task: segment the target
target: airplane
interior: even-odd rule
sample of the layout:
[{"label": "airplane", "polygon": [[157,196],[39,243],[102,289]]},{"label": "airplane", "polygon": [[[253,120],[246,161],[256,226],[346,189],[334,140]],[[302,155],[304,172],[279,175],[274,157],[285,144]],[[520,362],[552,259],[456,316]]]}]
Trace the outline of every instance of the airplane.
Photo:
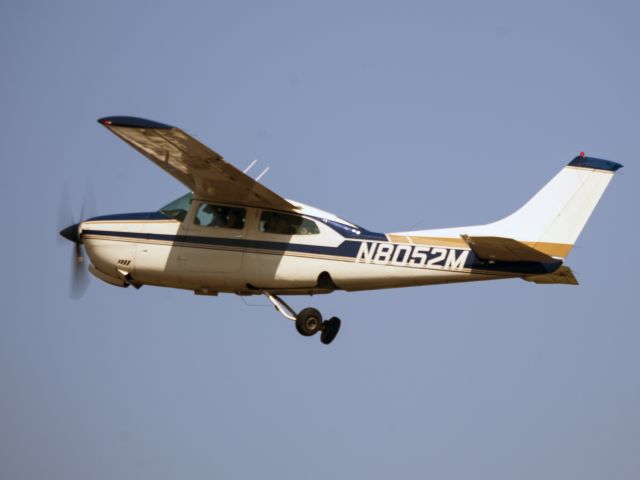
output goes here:
[{"label": "airplane", "polygon": [[145,285],[191,290],[198,295],[264,295],[284,317],[293,321],[298,332],[305,337],[320,333],[321,342],[328,345],[336,338],[342,322],[336,316],[324,321],[319,310],[309,307],[296,312],[280,296],[326,294],[338,290],[357,291],[462,282],[516,278],[540,284],[578,284],[574,274],[564,262],[620,163],[579,154],[522,207],[502,220],[483,225],[387,233],[373,232],[325,211],[280,196],[229,163],[224,158],[179,128],[142,118],[123,116],[102,117],[98,122],[185,185],[189,192],[156,211],[92,217],[65,227],[59,234],[76,244],[78,262],[83,263],[82,244],[91,262],[87,270],[99,279],[114,286],[139,288]]}]

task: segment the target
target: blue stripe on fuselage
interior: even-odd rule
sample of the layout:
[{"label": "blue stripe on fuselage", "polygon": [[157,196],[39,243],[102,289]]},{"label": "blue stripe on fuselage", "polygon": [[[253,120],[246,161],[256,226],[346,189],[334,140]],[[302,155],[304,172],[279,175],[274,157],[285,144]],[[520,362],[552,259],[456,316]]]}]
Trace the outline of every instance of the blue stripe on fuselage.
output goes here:
[{"label": "blue stripe on fuselage", "polygon": [[151,240],[185,244],[191,244],[195,246],[216,246],[235,247],[245,249],[254,249],[271,250],[279,252],[296,252],[323,255],[350,257],[355,258],[360,242],[345,241],[337,247],[298,244],[286,242],[266,241],[238,238],[209,237],[185,235],[159,234],[155,233],[125,232],[94,230],[83,230],[82,235],[89,235],[106,236],[144,240]]},{"label": "blue stripe on fuselage", "polygon": [[363,240],[388,241],[388,238],[386,234],[370,231],[358,226],[355,228],[335,221],[317,217],[310,217],[322,222],[330,227],[342,236],[346,238]]}]

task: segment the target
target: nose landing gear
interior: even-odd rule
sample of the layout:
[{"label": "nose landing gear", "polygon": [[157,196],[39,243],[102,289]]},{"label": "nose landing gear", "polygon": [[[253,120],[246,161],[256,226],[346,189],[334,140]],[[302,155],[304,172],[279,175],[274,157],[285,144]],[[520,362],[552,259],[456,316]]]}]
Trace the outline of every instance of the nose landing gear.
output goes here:
[{"label": "nose landing gear", "polygon": [[340,328],[341,322],[339,318],[333,317],[327,321],[323,321],[321,314],[317,309],[309,307],[304,309],[297,313],[285,302],[276,295],[270,294],[269,292],[263,291],[262,293],[269,299],[276,309],[284,316],[290,320],[294,321],[296,329],[302,336],[312,336],[321,331],[320,342],[327,345],[334,340],[337,335]]}]

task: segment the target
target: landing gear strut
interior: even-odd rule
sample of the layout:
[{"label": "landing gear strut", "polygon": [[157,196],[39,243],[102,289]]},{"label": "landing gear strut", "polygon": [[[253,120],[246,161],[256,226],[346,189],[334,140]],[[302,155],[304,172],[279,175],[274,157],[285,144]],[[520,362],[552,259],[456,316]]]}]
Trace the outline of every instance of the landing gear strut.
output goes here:
[{"label": "landing gear strut", "polygon": [[295,322],[296,331],[304,336],[312,336],[321,331],[320,341],[324,344],[328,345],[334,340],[337,335],[340,328],[341,322],[339,318],[333,317],[327,321],[323,321],[321,314],[317,309],[309,307],[304,309],[297,313],[283,300],[277,296],[263,290],[262,292],[282,315]]}]

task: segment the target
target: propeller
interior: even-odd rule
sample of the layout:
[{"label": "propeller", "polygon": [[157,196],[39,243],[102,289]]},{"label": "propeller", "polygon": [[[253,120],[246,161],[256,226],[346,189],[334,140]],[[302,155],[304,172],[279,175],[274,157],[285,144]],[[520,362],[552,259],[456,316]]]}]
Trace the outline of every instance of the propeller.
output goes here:
[{"label": "propeller", "polygon": [[93,211],[95,211],[95,202],[92,189],[88,183],[80,210],[79,221],[74,218],[66,187],[64,187],[60,197],[58,212],[58,223],[60,238],[64,238],[74,243],[74,248],[72,255],[70,292],[71,298],[77,299],[83,296],[87,289],[89,284],[88,270],[85,267],[85,257],[82,246],[83,242],[81,237],[80,230],[82,219],[93,216]]}]

